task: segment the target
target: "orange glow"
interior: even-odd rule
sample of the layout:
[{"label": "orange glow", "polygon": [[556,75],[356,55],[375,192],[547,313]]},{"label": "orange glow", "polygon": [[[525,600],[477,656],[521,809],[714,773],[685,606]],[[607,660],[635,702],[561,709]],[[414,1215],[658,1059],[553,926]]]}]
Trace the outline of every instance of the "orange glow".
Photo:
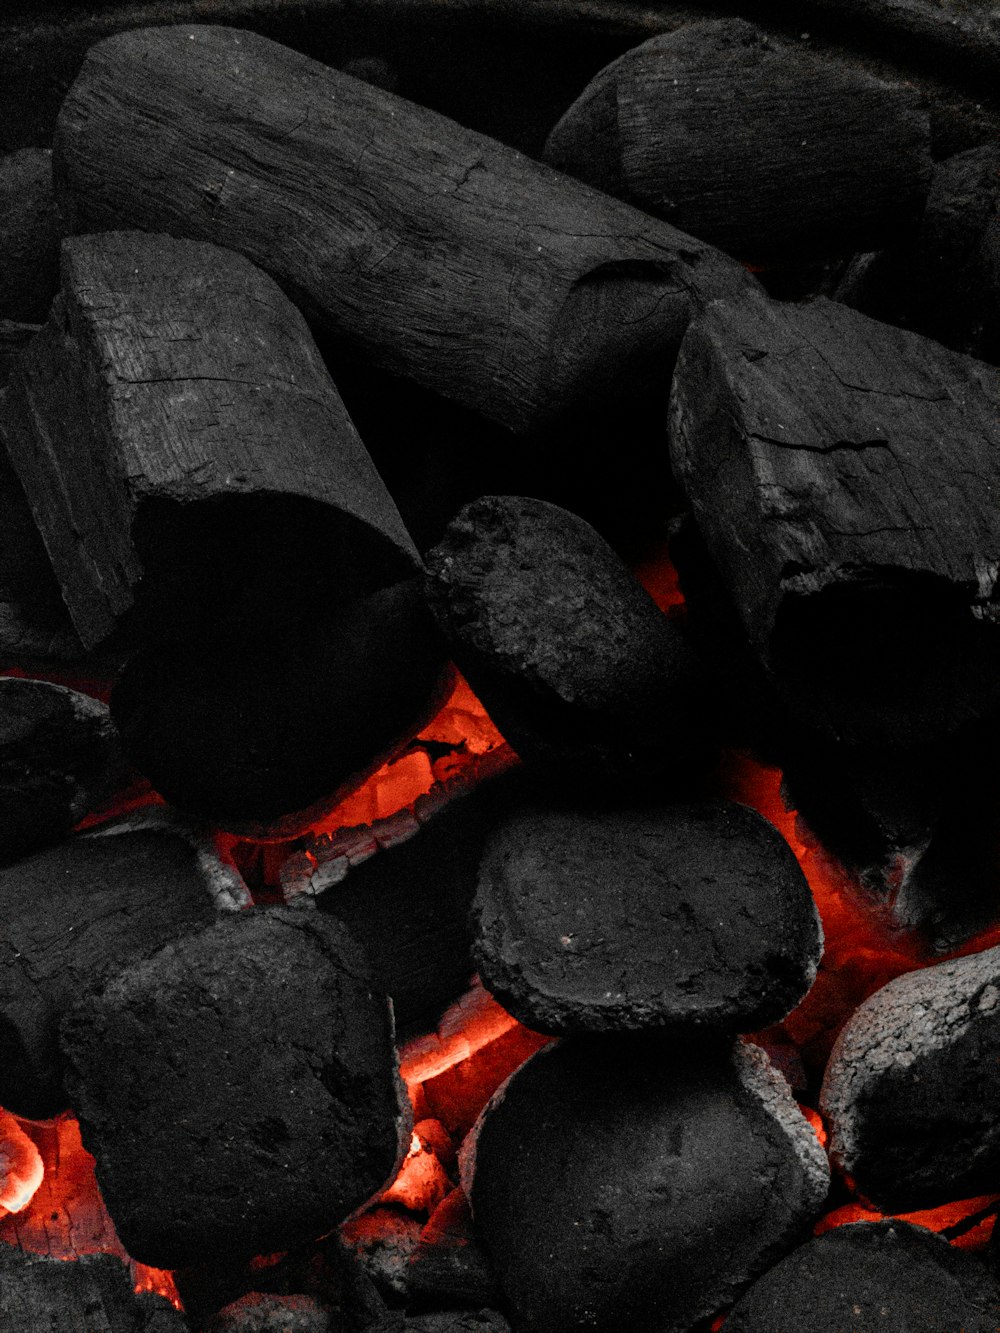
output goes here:
[{"label": "orange glow", "polygon": [[44,1167],[41,1156],[34,1142],[23,1130],[17,1118],[0,1108],[0,1216],[22,1212],[29,1204],[41,1185],[44,1174]]},{"label": "orange glow", "polygon": [[812,1128],[821,1146],[825,1148],[828,1141],[828,1134],[822,1118],[818,1112],[807,1106],[799,1104],[799,1109]]},{"label": "orange glow", "polygon": [[936,1232],[947,1232],[981,1213],[990,1214],[953,1237],[948,1237],[953,1245],[962,1248],[978,1250],[983,1248],[990,1239],[996,1219],[995,1212],[990,1213],[991,1209],[1000,1208],[1000,1194],[991,1194],[948,1203],[935,1208],[905,1213],[883,1213],[857,1203],[848,1203],[828,1214],[815,1225],[814,1234],[818,1236],[838,1226],[854,1222],[877,1221],[890,1217],[924,1227]]},{"label": "orange glow", "polygon": [[668,545],[664,540],[639,560],[633,567],[632,573],[650,595],[662,611],[667,612],[684,604],[684,597],[681,591],[677,572],[669,556]]},{"label": "orange glow", "polygon": [[379,1199],[382,1204],[398,1204],[413,1212],[429,1215],[452,1190],[454,1182],[450,1180],[432,1145],[419,1131],[419,1127],[413,1131],[410,1149],[394,1182]]}]

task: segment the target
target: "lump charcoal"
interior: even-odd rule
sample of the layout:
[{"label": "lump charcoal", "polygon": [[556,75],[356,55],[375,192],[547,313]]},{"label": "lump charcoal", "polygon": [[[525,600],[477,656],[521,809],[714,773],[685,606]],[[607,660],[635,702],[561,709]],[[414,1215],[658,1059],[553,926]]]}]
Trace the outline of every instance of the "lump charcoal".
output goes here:
[{"label": "lump charcoal", "polygon": [[966,1333],[992,1333],[1000,1320],[1000,1288],[978,1256],[953,1248],[942,1236],[900,1220],[839,1226],[812,1240],[780,1261],[742,1296],[722,1326],[722,1333],[830,1333],[880,1333],[961,1329]]},{"label": "lump charcoal", "polygon": [[0,1247],[0,1333],[154,1333],[180,1333],[188,1327],[182,1316],[165,1302],[158,1301],[155,1308],[134,1294],[128,1268],[117,1258],[110,1255],[85,1255],[69,1263],[29,1253],[5,1244]]},{"label": "lump charcoal", "polygon": [[405,1317],[394,1314],[368,1328],[365,1333],[511,1333],[511,1327],[504,1317],[495,1310],[481,1309],[475,1312],[451,1310]]},{"label": "lump charcoal", "polygon": [[432,715],[446,679],[445,651],[415,582],[409,580],[353,600],[309,607],[296,602],[262,605],[255,618],[226,617],[202,633],[146,649],[129,661],[111,697],[111,711],[130,761],[170,803],[191,814],[240,829],[302,811],[379,765]]},{"label": "lump charcoal", "polygon": [[691,24],[647,40],[601,70],[550,133],[543,156],[554,166],[630,202],[743,259],[759,261],[808,254],[849,254],[860,248],[872,249],[918,222],[931,172],[929,121],[918,94],[905,85],[894,86],[843,62],[783,43],[741,19]]},{"label": "lump charcoal", "polygon": [[1000,358],[1000,146],[991,142],[954,155],[935,165],[926,207],[916,237],[898,239],[879,252],[857,256],[843,277],[834,295],[840,301],[873,317],[920,332],[956,350],[996,363]]},{"label": "lump charcoal", "polygon": [[463,1191],[459,1188],[452,1191],[435,1210],[422,1230],[419,1243],[410,1259],[408,1285],[411,1301],[419,1301],[425,1305],[482,1307],[499,1304],[500,1294],[495,1276]]},{"label": "lump charcoal", "polygon": [[622,393],[664,372],[693,307],[710,295],[752,287],[754,280],[708,246],[435,113],[318,63],[248,31],[186,24],[121,33],[93,46],[62,108],[55,146],[59,200],[76,232],[126,226],[168,230],[240,250],[271,273],[304,309],[382,368],[416,381],[519,431],[535,427],[578,404]]},{"label": "lump charcoal", "polygon": [[65,1109],[68,1103],[63,1083],[64,1065],[58,1042],[59,1024],[65,1013],[96,983],[125,964],[150,955],[167,942],[216,920],[219,908],[216,880],[226,872],[185,834],[165,827],[80,836],[0,869],[0,918],[3,922],[0,974],[0,1105],[29,1118],[47,1118]]},{"label": "lump charcoal", "polygon": [[676,779],[711,751],[711,724],[701,707],[698,663],[679,630],[663,614],[609,546],[584,520],[554,505],[524,497],[484,496],[459,511],[439,544],[426,556],[428,601],[459,666],[505,738],[524,760],[558,765],[572,781],[626,779],[664,773]]},{"label": "lump charcoal", "polygon": [[53,190],[51,150],[39,148],[25,148],[0,158],[0,319],[32,323],[43,322],[59,286],[59,250],[61,231]]},{"label": "lump charcoal", "polygon": [[75,628],[88,648],[102,642],[131,611],[129,630],[136,640],[170,640],[193,623],[210,622],[238,607],[251,619],[261,605],[296,595],[319,602],[376,588],[412,572],[419,561],[410,539],[327,374],[303,318],[271,280],[241,256],[200,242],[127,232],[67,239],[62,250],[62,290],[43,332],[28,345],[7,388],[0,430],[47,549]]},{"label": "lump charcoal", "polygon": [[251,908],[168,945],[149,959],[126,968],[75,1007],[61,1028],[71,1102],[80,1118],[85,1145],[95,1158],[102,1197],[129,1254],[143,1262],[169,1268],[290,1249],[332,1229],[393,1178],[409,1143],[409,1110],[398,1078],[389,1005],[371,986],[366,962],[345,929],[316,912]]},{"label": "lump charcoal", "polygon": [[251,1292],[224,1308],[202,1326],[202,1333],[338,1333],[342,1326],[319,1304],[311,1297],[304,1295],[283,1296],[257,1292]]},{"label": "lump charcoal", "polygon": [[477,928],[474,955],[483,984],[522,1024],[545,1033],[624,1030],[687,1024],[728,1032],[756,1030],[779,1020],[797,1004],[814,980],[822,948],[822,931],[809,887],[787,843],[767,821],[749,808],[722,801],[695,805],[601,809],[531,809],[514,813],[492,834],[482,862],[474,911]]},{"label": "lump charcoal", "polygon": [[898,976],[864,1002],[850,1019],[835,1044],[824,1078],[819,1106],[830,1128],[830,1155],[835,1165],[855,1182],[858,1192],[882,1211],[905,1212],[1000,1188],[1000,1121],[996,1112],[1000,1091],[1000,1068],[994,1054],[1000,1033],[1000,947]]},{"label": "lump charcoal", "polygon": [[422,1226],[420,1220],[405,1211],[392,1207],[376,1206],[349,1220],[340,1229],[342,1241],[353,1250],[360,1265],[378,1292],[389,1301],[404,1301],[408,1294],[409,1262],[419,1243]]},{"label": "lump charcoal", "polygon": [[123,771],[116,734],[107,708],[92,697],[40,680],[0,678],[0,861],[9,861],[65,836],[76,824],[111,794]]},{"label": "lump charcoal", "polygon": [[950,734],[1000,702],[1000,600],[995,589],[1000,557],[1000,523],[989,497],[1000,482],[1000,393],[992,368],[823,300],[803,306],[715,303],[685,339],[675,376],[670,411],[671,457],[691,510],[750,639],[804,722],[852,744],[879,744],[898,748]]},{"label": "lump charcoal", "polygon": [[463,1148],[463,1183],[517,1327],[527,1333],[620,1333],[681,1333],[711,1314],[797,1243],[823,1206],[830,1180],[825,1155],[785,1084],[758,1049],[742,1043],[617,1036],[566,1040],[532,1058],[500,1089]]}]

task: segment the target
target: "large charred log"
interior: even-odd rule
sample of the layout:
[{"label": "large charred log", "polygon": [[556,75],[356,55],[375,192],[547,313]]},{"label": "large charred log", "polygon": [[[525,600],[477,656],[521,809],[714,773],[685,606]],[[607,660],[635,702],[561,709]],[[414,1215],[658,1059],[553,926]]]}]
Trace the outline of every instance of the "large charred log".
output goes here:
[{"label": "large charred log", "polygon": [[652,382],[660,390],[665,367],[695,306],[711,295],[745,290],[753,281],[717,251],[435,114],[251,34],[215,26],[135,30],[93,47],[61,113],[56,152],[60,198],[75,231],[126,225],[169,230],[237,248],[271,272],[297,301],[381,365],[522,431],[574,406]]},{"label": "large charred log", "polygon": [[602,70],[554,128],[544,149],[547,162],[646,210],[703,239],[747,260],[787,259],[803,254],[849,255],[856,249],[872,249],[917,224],[931,171],[929,123],[918,96],[907,87],[892,87],[852,67],[779,42],[748,22],[732,20],[694,24],[644,42]]},{"label": "large charred log", "polygon": [[1000,394],[993,369],[911,334],[876,323],[830,301],[799,307],[717,303],[687,336],[675,375],[671,412],[671,458],[703,536],[754,646],[802,717],[847,741],[897,747],[938,738],[991,711],[1000,696],[1000,639],[995,575],[1000,561],[1000,526],[990,497],[1000,482]]},{"label": "large charred log", "polygon": [[373,988],[363,954],[343,927],[313,911],[247,909],[167,946],[147,961],[127,967],[74,1009],[62,1024],[62,1045],[69,1067],[67,1082],[87,1148],[95,1155],[101,1193],[128,1253],[157,1267],[174,1268],[217,1259],[229,1261],[291,1248],[330,1230],[392,1179],[410,1141],[409,1110],[397,1074],[390,1006]]},{"label": "large charred log", "polygon": [[62,291],[47,325],[25,352],[9,385],[0,430],[35,517],[77,632],[88,647],[105,639],[138,601],[131,628],[139,638],[171,638],[192,623],[215,619],[237,606],[251,617],[263,603],[285,599],[293,588],[327,600],[386,584],[416,568],[416,551],[323,366],[303,319],[270,279],[237,254],[201,244],[134,232],[69,239],[63,249]]}]

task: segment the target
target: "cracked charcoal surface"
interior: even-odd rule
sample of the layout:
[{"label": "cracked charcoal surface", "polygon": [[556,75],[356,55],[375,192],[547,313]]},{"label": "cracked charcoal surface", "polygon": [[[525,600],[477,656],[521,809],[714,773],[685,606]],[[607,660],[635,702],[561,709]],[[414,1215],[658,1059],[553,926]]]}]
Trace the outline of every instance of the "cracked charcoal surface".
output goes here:
[{"label": "cracked charcoal surface", "polygon": [[671,460],[702,534],[758,654],[779,675],[782,688],[805,719],[848,742],[899,746],[946,736],[996,705],[1000,690],[997,573],[1000,563],[1000,516],[990,498],[1000,482],[1000,391],[994,370],[913,334],[883,325],[821,299],[806,306],[716,303],[686,337],[674,381],[670,414]]},{"label": "cracked charcoal surface", "polygon": [[391,1178],[410,1135],[401,1106],[389,1006],[371,987],[367,963],[342,926],[312,911],[248,909],[184,939],[120,973],[66,1017],[61,1031],[72,1104],[79,1116],[85,1145],[96,1158],[98,1183],[121,1240],[132,1256],[154,1266],[169,1268],[290,1249],[332,1229]]},{"label": "cracked charcoal surface", "polygon": [[853,1224],[834,1228],[798,1249],[761,1277],[736,1305],[723,1326],[724,1333],[844,1333],[940,1333],[948,1329],[968,1333],[994,1333],[1000,1319],[1000,1288],[978,1257],[954,1248],[938,1235],[903,1221]]},{"label": "cracked charcoal surface", "polygon": [[209,874],[195,847],[184,837],[163,829],[79,837],[0,869],[0,1103],[9,1110],[34,1118],[48,1118],[68,1106],[58,1041],[59,1024],[66,1011],[94,985],[126,963],[151,954],[169,941],[216,920],[217,914]]},{"label": "cracked charcoal surface", "polygon": [[569,780],[606,781],[663,772],[677,776],[710,749],[711,723],[700,710],[699,668],[678,629],[664,616],[603,539],[581,518],[552,504],[524,497],[484,496],[461,510],[427,558],[427,599],[459,665],[500,730],[523,759],[558,765]]},{"label": "cracked charcoal surface", "polygon": [[6,391],[0,431],[38,524],[76,630],[89,649],[125,620],[133,642],[163,641],[239,609],[251,619],[261,605],[296,595],[320,603],[376,588],[413,572],[419,562],[415,549],[327,374],[303,317],[270,279],[241,256],[203,243],[128,231],[68,239],[63,246],[62,289],[43,332],[31,342]]},{"label": "cracked charcoal surface", "polygon": [[695,23],[639,44],[599,72],[551,132],[545,148],[546,161],[745,259],[848,252],[875,248],[918,221],[931,170],[929,120],[914,89],[887,84],[864,72],[778,41],[743,20]]},{"label": "cracked charcoal surface", "polygon": [[[754,282],[723,255],[663,223],[555,173],[500,143],[249,32],[214,26],[182,25],[124,33],[93,46],[63,106],[55,143],[61,201],[76,232],[119,226],[161,227],[244,251],[329,328],[379,365],[519,430],[534,427],[578,403],[619,390],[642,366],[662,375],[696,302],[719,291],[747,289]],[[107,170],[112,143],[116,169]]]},{"label": "cracked charcoal surface", "polygon": [[995,1054],[1000,1035],[1000,948],[945,962],[896,978],[862,1004],[839,1036],[826,1070],[820,1104],[830,1130],[830,1150],[833,1161],[856,1181],[858,1191],[884,1211],[906,1211],[1000,1189],[1000,1067]]},{"label": "cracked charcoal surface", "polygon": [[112,792],[123,773],[116,734],[106,707],[92,698],[47,682],[10,678],[0,680],[0,861],[9,861],[59,839]]},{"label": "cracked charcoal surface", "polygon": [[0,319],[35,323],[45,320],[59,285],[59,248],[61,232],[53,191],[51,150],[39,148],[26,148],[0,158],[0,252],[4,256],[0,272]]},{"label": "cracked charcoal surface", "polygon": [[134,1295],[128,1268],[118,1259],[109,1255],[85,1255],[72,1262],[55,1260],[5,1245],[0,1246],[0,1333],[182,1333],[188,1326],[182,1315],[163,1299]]},{"label": "cracked charcoal surface", "polygon": [[681,1333],[718,1308],[798,1241],[823,1206],[829,1182],[827,1160],[784,1083],[757,1048],[737,1042],[613,1036],[568,1039],[524,1064],[492,1101],[463,1151],[463,1182],[518,1328],[526,1333],[621,1333]]},{"label": "cracked charcoal surface", "polygon": [[532,1029],[549,1033],[622,1030],[690,1023],[728,1032],[756,1030],[780,1019],[802,998],[815,977],[822,945],[820,922],[808,885],[784,839],[757,813],[729,802],[698,805],[599,810],[532,809],[514,814],[492,835],[482,862],[474,914],[477,924],[475,959],[484,984],[507,1010]]}]

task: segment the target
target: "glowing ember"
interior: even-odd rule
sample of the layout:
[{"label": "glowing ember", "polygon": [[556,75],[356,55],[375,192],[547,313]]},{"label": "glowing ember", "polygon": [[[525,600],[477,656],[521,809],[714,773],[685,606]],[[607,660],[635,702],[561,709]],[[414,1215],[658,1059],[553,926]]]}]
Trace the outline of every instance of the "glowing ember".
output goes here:
[{"label": "glowing ember", "polygon": [[986,1245],[992,1233],[1000,1203],[1000,1195],[992,1194],[948,1203],[935,1208],[906,1213],[884,1214],[856,1203],[849,1203],[828,1214],[815,1225],[814,1234],[818,1236],[837,1226],[856,1222],[879,1221],[889,1217],[918,1225],[943,1234],[957,1247],[978,1250]]},{"label": "glowing ember", "polygon": [[18,1120],[8,1112],[0,1110],[0,1216],[22,1212],[32,1200],[40,1186],[44,1175],[44,1168],[41,1156],[35,1144],[22,1128]]},{"label": "glowing ember", "polygon": [[397,1204],[413,1212],[429,1215],[453,1189],[454,1185],[438,1156],[430,1136],[421,1132],[421,1126],[429,1122],[422,1122],[416,1126],[412,1135],[410,1149],[394,1182],[381,1196],[380,1202],[384,1204]]}]

